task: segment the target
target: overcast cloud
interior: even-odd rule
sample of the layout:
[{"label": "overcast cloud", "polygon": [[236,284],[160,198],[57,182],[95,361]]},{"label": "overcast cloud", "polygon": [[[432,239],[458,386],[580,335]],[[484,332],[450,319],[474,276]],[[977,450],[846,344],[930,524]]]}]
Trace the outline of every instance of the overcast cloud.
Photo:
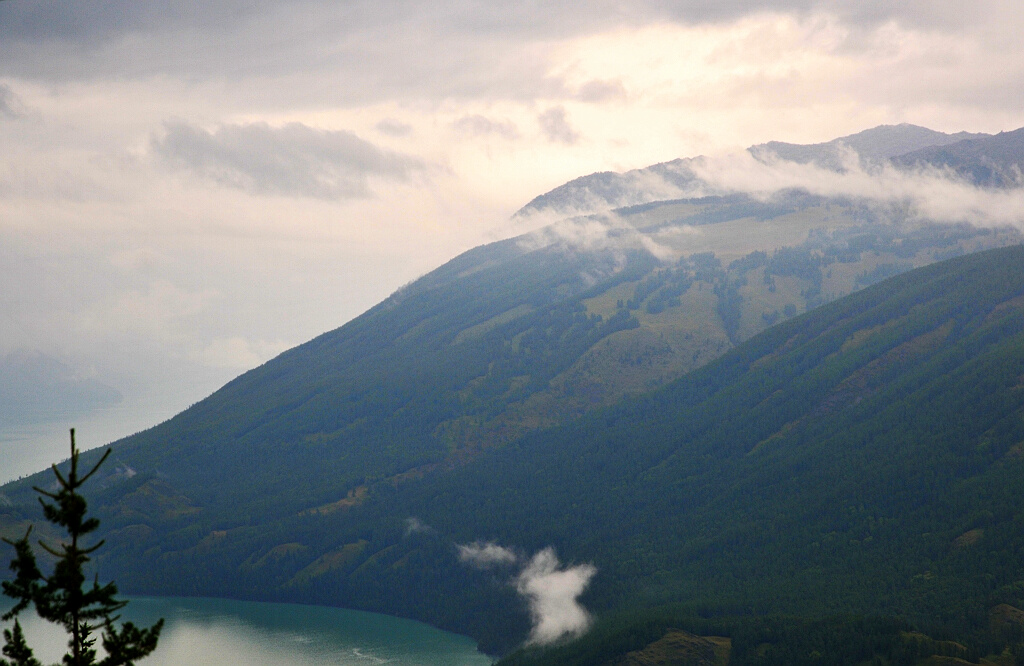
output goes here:
[{"label": "overcast cloud", "polygon": [[[345,322],[408,281],[476,244],[529,231],[536,220],[508,218],[533,197],[576,177],[601,170],[622,171],[705,153],[726,161],[749,145],[773,140],[816,143],[885,123],[910,122],[943,131],[997,132],[1024,126],[1024,64],[1017,45],[1024,21],[1017,2],[781,0],[775,2],[670,0],[570,2],[382,1],[130,0],[6,0],[0,3],[0,146],[0,353],[37,348],[121,391],[129,410],[137,395],[166,396],[165,414],[199,399],[242,370]],[[769,180],[810,182],[821,191],[882,188],[954,213],[965,206],[995,222],[1017,214],[1017,204],[960,191],[966,200],[930,197],[936,179],[859,181],[856,172],[837,184],[826,174],[785,172],[743,162],[735,172],[702,174],[725,186],[756,190]]]}]

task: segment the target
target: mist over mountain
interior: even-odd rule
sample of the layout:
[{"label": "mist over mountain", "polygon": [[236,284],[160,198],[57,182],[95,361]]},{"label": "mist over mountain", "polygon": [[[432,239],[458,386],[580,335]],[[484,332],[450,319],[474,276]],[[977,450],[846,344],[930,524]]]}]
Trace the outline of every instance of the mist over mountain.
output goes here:
[{"label": "mist over mountain", "polygon": [[[975,186],[1008,188],[1021,185],[1017,173],[1024,161],[1019,130],[992,135],[963,132],[948,134],[909,124],[880,126],[823,143],[803,145],[771,141],[748,148],[747,154],[768,172],[775,170],[792,179],[786,165],[802,165],[819,169],[826,173],[815,175],[813,170],[802,172],[803,187],[813,187],[814,182],[829,178],[829,172],[846,172],[852,168],[865,169],[864,177],[879,177],[878,168],[889,166],[911,176],[921,168],[938,169],[947,168]],[[763,198],[766,192],[734,178],[719,180],[713,176],[723,171],[735,170],[741,162],[734,156],[712,158],[703,156],[675,160],[621,173],[604,172],[581,177],[537,197],[517,212],[518,217],[544,216],[549,217],[600,212],[615,208],[667,199],[742,193],[754,194]],[[849,195],[855,195],[858,185],[849,183]],[[882,185],[883,192],[892,189]]]},{"label": "mist over mountain", "polygon": [[516,213],[514,217],[525,218],[540,214],[554,217],[603,211],[615,208],[637,205],[659,200],[694,197],[712,194],[691,168],[694,159],[679,159],[623,173],[603,172],[592,174],[575,179],[533,199]]}]

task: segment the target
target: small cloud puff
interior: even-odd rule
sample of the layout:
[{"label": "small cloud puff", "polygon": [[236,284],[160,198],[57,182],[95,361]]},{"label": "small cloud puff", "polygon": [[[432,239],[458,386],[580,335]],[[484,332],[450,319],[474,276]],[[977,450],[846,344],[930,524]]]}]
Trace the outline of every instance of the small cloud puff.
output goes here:
[{"label": "small cloud puff", "polygon": [[562,143],[568,145],[573,145],[579,140],[580,135],[570,124],[564,107],[560,106],[550,108],[538,116],[538,122],[545,137],[552,143]]},{"label": "small cloud puff", "polygon": [[430,533],[434,531],[432,527],[424,523],[415,517],[410,517],[405,520],[406,527],[405,536],[407,537],[418,534]]},{"label": "small cloud puff", "polygon": [[553,548],[546,548],[536,554],[519,576],[516,582],[517,591],[528,599],[533,620],[533,627],[527,645],[548,645],[566,638],[582,635],[590,626],[592,618],[578,600],[596,573],[596,568],[590,564],[562,567]]},{"label": "small cloud puff", "polygon": [[496,566],[512,565],[518,561],[517,555],[511,550],[491,542],[484,543],[480,542],[475,542],[471,544],[457,546],[460,561],[471,564],[480,568],[490,568]]},{"label": "small cloud puff", "polygon": [[519,573],[510,580],[518,592],[528,603],[533,626],[526,645],[549,645],[570,637],[575,637],[584,634],[592,623],[592,618],[578,600],[597,571],[593,565],[562,566],[553,548],[545,548],[525,562],[512,550],[491,542],[478,542],[457,546],[460,561],[482,569],[522,564]]},{"label": "small cloud puff", "polygon": [[496,135],[509,140],[517,139],[520,135],[516,125],[509,120],[494,120],[478,114],[464,116],[454,121],[452,125],[455,130],[461,133],[476,136]]},{"label": "small cloud puff", "polygon": [[232,337],[214,339],[201,353],[201,359],[208,367],[226,368],[236,370],[247,370],[258,366],[288,349],[290,345],[281,341],[269,342],[261,340],[257,341],[252,341],[242,337],[236,336]]}]

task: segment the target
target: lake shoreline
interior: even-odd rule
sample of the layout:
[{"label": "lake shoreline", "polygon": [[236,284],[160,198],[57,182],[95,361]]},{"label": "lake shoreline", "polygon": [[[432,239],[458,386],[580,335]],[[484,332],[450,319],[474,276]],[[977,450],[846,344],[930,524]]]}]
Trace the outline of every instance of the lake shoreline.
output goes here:
[{"label": "lake shoreline", "polygon": [[[283,666],[313,666],[317,664],[356,664],[387,663],[399,666],[483,666],[493,664],[496,659],[480,652],[474,639],[442,630],[415,620],[366,611],[308,604],[237,600],[207,597],[123,595],[130,602],[123,612],[123,619],[146,627],[162,617],[167,623],[157,651],[143,662],[151,666],[189,663],[195,666],[279,664]],[[45,650],[36,650],[43,661],[59,659],[62,652],[64,635],[58,626],[45,623],[29,610],[20,616],[31,645],[45,644]],[[0,601],[0,607],[13,605],[5,598]]]}]

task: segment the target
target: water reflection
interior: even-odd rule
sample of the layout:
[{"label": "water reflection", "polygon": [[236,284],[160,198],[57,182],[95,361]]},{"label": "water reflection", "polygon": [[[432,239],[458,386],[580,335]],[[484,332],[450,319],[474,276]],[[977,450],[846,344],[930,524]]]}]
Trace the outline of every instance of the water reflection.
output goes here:
[{"label": "water reflection", "polygon": [[[213,599],[133,598],[124,618],[146,626],[162,616],[167,622],[156,653],[139,663],[148,666],[317,666],[327,664],[362,666],[387,663],[396,666],[482,666],[492,664],[491,659],[477,652],[471,639],[441,631],[420,623],[371,613],[322,607],[230,601]],[[58,662],[63,654],[66,636],[57,626],[43,622],[27,611],[22,622],[31,645],[36,646],[37,656],[45,663]]]}]

